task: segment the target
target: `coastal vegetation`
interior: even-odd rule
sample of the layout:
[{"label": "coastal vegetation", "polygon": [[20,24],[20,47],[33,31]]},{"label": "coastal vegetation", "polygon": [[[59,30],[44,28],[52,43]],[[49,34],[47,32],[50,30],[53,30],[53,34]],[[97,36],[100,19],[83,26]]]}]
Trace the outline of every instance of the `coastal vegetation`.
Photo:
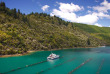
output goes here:
[{"label": "coastal vegetation", "polygon": [[14,9],[10,9],[7,7],[6,6],[4,2],[1,2],[0,5],[0,55],[11,54],[21,54],[26,52],[30,50],[41,50],[58,49],[68,48],[81,47],[95,47],[105,45],[110,45],[110,39],[109,41],[110,35],[110,28],[108,27],[100,27],[78,23],[74,23],[62,20],[62,19],[56,16],[51,16],[45,13],[31,13],[26,15],[20,12],[20,10],[15,8]]}]

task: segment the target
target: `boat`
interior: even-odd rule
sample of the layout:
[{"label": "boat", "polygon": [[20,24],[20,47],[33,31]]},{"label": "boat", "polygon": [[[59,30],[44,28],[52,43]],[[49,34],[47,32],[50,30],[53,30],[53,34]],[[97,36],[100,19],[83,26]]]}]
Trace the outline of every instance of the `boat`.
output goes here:
[{"label": "boat", "polygon": [[53,53],[52,53],[46,58],[49,60],[53,60],[59,58],[59,55],[57,55]]},{"label": "boat", "polygon": [[107,46],[103,46],[101,47],[105,47]]}]

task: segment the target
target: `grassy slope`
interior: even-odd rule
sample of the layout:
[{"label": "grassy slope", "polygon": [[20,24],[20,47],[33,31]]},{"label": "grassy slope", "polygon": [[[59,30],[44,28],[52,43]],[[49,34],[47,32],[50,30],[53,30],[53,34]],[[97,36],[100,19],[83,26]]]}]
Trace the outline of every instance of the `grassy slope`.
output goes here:
[{"label": "grassy slope", "polygon": [[90,25],[83,24],[75,23],[74,24],[75,26],[83,30],[84,31],[85,31],[89,33],[93,36],[99,39],[106,41],[109,46],[110,44],[110,27],[101,27]]}]

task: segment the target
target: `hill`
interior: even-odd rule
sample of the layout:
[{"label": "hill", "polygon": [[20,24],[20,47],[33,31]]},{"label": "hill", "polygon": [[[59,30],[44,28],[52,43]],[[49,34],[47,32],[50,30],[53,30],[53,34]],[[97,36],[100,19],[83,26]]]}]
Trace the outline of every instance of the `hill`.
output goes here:
[{"label": "hill", "polygon": [[[55,16],[51,16],[45,13],[33,13],[33,12],[27,15],[21,13],[20,10],[16,10],[16,8],[12,9],[10,9],[6,7],[4,2],[1,2],[0,5],[0,55],[11,54],[15,54],[19,53],[19,54],[27,52],[29,50],[42,50],[59,49],[67,48],[82,47],[95,47],[104,45],[109,42],[106,41],[106,38],[104,41],[104,37],[106,36],[99,36],[95,34],[101,33],[102,34],[107,31],[104,30],[104,31],[99,28],[95,26],[82,25],[77,23],[73,23],[65,21]],[[95,30],[95,28],[99,29],[101,30]],[[107,30],[108,34],[110,31]],[[92,29],[91,30],[91,31],[88,30]]]},{"label": "hill", "polygon": [[103,40],[108,44],[106,45],[110,45],[110,27],[100,27],[92,25],[88,25],[79,23],[74,23],[74,25],[82,30],[87,32],[93,36],[101,40]]}]

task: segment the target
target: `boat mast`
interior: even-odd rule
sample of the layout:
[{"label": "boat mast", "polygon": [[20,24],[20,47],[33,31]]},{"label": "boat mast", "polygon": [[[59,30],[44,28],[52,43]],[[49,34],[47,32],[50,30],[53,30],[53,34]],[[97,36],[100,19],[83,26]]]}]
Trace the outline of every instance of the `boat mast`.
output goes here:
[{"label": "boat mast", "polygon": [[52,55],[52,52],[50,44],[49,45],[51,53]]},{"label": "boat mast", "polygon": [[51,53],[52,55],[52,51],[51,49]]}]

